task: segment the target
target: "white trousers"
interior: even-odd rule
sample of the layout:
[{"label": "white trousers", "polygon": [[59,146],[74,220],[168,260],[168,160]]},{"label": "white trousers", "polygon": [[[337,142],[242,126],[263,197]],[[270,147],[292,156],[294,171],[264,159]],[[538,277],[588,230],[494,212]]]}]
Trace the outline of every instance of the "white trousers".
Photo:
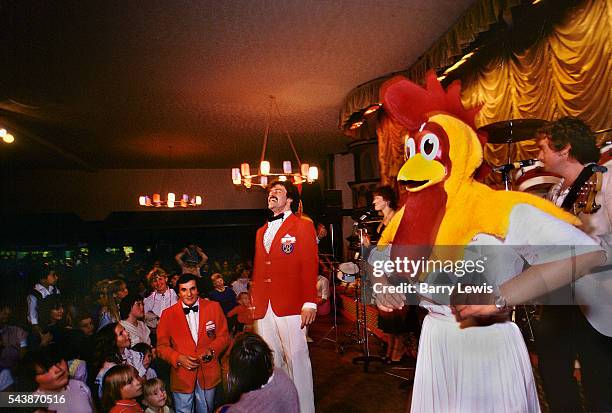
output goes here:
[{"label": "white trousers", "polygon": [[301,413],[315,413],[313,387],[312,370],[306,338],[306,329],[301,329],[301,315],[279,317],[275,315],[269,302],[266,315],[261,319],[255,321],[255,330],[266,342],[272,349],[275,367],[281,368],[292,378],[298,393]]}]

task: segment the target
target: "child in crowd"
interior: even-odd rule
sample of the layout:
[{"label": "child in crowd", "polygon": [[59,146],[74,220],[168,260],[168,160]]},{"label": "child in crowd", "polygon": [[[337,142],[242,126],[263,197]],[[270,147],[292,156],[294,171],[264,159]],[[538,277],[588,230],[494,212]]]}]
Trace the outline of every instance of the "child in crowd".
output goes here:
[{"label": "child in crowd", "polygon": [[54,344],[48,346],[29,353],[25,356],[22,367],[24,375],[22,384],[24,390],[36,388],[34,394],[46,394],[47,409],[59,413],[94,413],[91,394],[87,385],[79,380],[70,379],[66,361],[60,355],[59,350]]},{"label": "child in crowd", "polygon": [[239,304],[226,314],[228,318],[232,317],[236,315],[238,323],[237,326],[236,331],[240,332],[244,331],[246,332],[253,331],[253,324],[252,307],[249,294],[245,292],[243,292],[238,295],[237,300]]},{"label": "child in crowd", "polygon": [[169,400],[164,382],[156,377],[145,381],[143,388],[143,404],[147,407],[144,413],[173,413],[173,410],[169,406]]},{"label": "child in crowd", "polygon": [[157,378],[157,374],[154,368],[150,367],[152,362],[155,357],[154,353],[154,349],[149,345],[143,342],[139,342],[130,349],[140,354],[142,358],[142,364],[146,371],[142,377],[146,380]]},{"label": "child in crowd", "polygon": [[142,395],[142,382],[136,369],[129,365],[116,365],[109,370],[104,378],[102,404],[104,411],[111,413],[143,413],[143,410],[136,400],[136,399]]},{"label": "child in crowd", "polygon": [[97,283],[96,289],[99,295],[99,299],[98,301],[101,307],[98,318],[98,331],[108,324],[121,321],[120,315],[119,304],[123,298],[127,296],[128,294],[127,284],[121,279],[110,280],[106,279]]}]

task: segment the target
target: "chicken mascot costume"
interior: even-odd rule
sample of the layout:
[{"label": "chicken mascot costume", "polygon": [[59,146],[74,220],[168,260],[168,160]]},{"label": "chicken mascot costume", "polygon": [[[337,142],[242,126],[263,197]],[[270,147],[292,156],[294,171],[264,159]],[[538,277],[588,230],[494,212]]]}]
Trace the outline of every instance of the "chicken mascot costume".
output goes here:
[{"label": "chicken mascot costume", "polygon": [[[537,247],[580,245],[596,250],[596,243],[574,227],[580,220],[545,200],[529,194],[494,190],[474,180],[475,173],[482,163],[484,137],[478,137],[473,121],[478,109],[464,109],[460,99],[460,83],[455,81],[445,92],[433,72],[427,75],[424,88],[403,77],[393,77],[381,87],[381,97],[386,113],[403,126],[405,161],[396,178],[407,191],[403,205],[383,233],[379,246],[387,244],[387,259],[430,260],[438,247],[459,246],[480,245],[505,247],[512,253],[504,252],[502,261],[493,256],[487,264],[493,265],[498,286],[523,272],[525,262],[532,266],[552,260]],[[411,407],[411,412],[540,412],[533,375],[524,340],[517,326],[509,320],[509,311],[497,302],[501,297],[491,294],[499,313],[493,316],[461,318],[450,302],[443,303],[425,294],[420,294],[420,305],[429,310],[422,327]],[[453,259],[463,258],[463,251]]]}]

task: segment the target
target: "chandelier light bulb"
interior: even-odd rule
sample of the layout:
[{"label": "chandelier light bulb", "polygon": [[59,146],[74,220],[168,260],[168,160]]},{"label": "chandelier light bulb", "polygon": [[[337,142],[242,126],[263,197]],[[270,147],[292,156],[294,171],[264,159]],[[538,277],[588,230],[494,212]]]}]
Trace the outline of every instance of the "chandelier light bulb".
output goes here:
[{"label": "chandelier light bulb", "polygon": [[310,165],[307,163],[302,163],[300,168],[301,174],[302,176],[307,177],[309,172]]},{"label": "chandelier light bulb", "polygon": [[312,182],[318,179],[318,168],[315,166],[310,166],[309,169],[308,173],[307,178],[309,182]]},{"label": "chandelier light bulb", "polygon": [[13,143],[15,140],[14,136],[12,134],[8,133],[6,133],[2,138],[3,141],[8,144]]},{"label": "chandelier light bulb", "polygon": [[260,166],[260,173],[263,175],[269,175],[270,173],[270,162],[268,161],[261,161]]},{"label": "chandelier light bulb", "polygon": [[233,184],[238,185],[242,184],[241,183],[241,178],[240,169],[238,168],[232,168],[232,180]]},{"label": "chandelier light bulb", "polygon": [[144,206],[146,206],[146,196],[139,196],[139,205]]},{"label": "chandelier light bulb", "polygon": [[202,197],[198,195],[198,196],[195,197],[195,204],[199,206],[200,205],[202,205]]},{"label": "chandelier light bulb", "polygon": [[248,163],[242,163],[241,166],[241,172],[244,177],[250,176],[250,167]]},{"label": "chandelier light bulb", "polygon": [[268,185],[268,177],[266,176],[261,176],[260,181],[261,186],[265,186],[264,187]]},{"label": "chandelier light bulb", "polygon": [[287,181],[287,177],[285,175],[281,175],[280,177],[279,175],[279,181],[283,182],[286,181]]},{"label": "chandelier light bulb", "polygon": [[283,161],[283,173],[286,174],[291,174],[292,172],[292,166],[290,161]]},{"label": "chandelier light bulb", "polygon": [[0,137],[4,138],[2,137],[6,136],[7,132],[7,130],[3,128],[0,128]]},{"label": "chandelier light bulb", "polygon": [[158,204],[161,202],[161,198],[159,193],[154,193],[153,196],[153,203]]}]

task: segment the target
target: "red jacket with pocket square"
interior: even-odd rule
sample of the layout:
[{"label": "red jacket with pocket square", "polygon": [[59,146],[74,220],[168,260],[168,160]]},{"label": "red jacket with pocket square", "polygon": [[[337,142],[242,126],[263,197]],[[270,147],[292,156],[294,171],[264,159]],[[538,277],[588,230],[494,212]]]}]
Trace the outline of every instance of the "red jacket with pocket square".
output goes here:
[{"label": "red jacket with pocket square", "polygon": [[[226,318],[219,303],[199,298],[197,302],[199,307],[198,316],[199,322],[197,343],[194,342],[181,301],[168,308],[163,312],[157,328],[157,350],[160,357],[171,365],[171,380],[170,387],[172,392],[185,393],[194,393],[196,379],[204,389],[214,388],[221,380],[221,370],[218,358],[227,347],[230,341]],[[182,354],[199,358],[208,353],[208,349],[214,349],[215,357],[209,362],[201,361],[199,367],[194,370],[189,370],[178,365],[178,357]]]}]

